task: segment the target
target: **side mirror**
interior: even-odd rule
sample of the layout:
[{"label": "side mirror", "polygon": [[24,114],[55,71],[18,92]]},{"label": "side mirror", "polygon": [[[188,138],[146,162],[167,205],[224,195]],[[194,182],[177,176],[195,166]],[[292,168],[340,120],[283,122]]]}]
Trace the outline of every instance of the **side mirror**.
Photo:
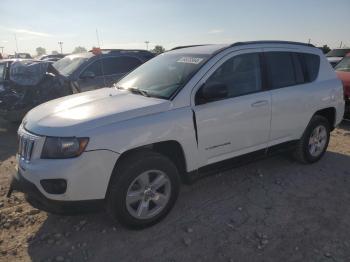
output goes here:
[{"label": "side mirror", "polygon": [[91,71],[86,71],[82,73],[80,77],[82,79],[91,79],[95,78],[95,73]]},{"label": "side mirror", "polygon": [[219,82],[213,82],[209,83],[205,83],[201,88],[198,95],[197,104],[202,104],[213,101],[219,100],[227,97],[228,95],[228,89],[226,85],[226,84]]}]

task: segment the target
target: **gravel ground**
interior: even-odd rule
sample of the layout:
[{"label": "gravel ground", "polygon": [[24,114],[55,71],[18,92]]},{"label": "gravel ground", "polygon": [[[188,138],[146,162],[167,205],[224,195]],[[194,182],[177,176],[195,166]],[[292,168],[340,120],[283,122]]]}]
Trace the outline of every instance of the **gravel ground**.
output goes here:
[{"label": "gravel ground", "polygon": [[174,208],[165,220],[153,227],[140,231],[130,231],[112,222],[104,213],[69,217],[52,215],[32,208],[25,202],[21,193],[14,193],[10,199],[6,198],[10,176],[14,173],[16,145],[16,127],[0,121],[0,261],[229,261],[350,261],[350,122],[344,123],[332,133],[329,149],[321,161],[312,165],[301,165],[282,155],[269,158],[200,180],[192,185],[183,186],[178,200]]}]

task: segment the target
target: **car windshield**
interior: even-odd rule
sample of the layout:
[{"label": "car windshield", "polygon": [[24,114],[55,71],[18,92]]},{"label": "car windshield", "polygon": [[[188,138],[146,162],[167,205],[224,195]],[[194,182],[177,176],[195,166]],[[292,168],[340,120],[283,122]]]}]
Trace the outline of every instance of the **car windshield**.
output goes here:
[{"label": "car windshield", "polygon": [[135,91],[135,89],[142,92],[134,92],[140,94],[146,94],[150,96],[168,99],[180,88],[185,84],[208,58],[210,55],[196,54],[163,53],[152,59],[139,67],[133,71],[116,84],[117,88],[129,89]]},{"label": "car windshield", "polygon": [[325,55],[328,57],[343,57],[348,53],[350,53],[350,49],[334,49],[332,50]]},{"label": "car windshield", "polygon": [[336,65],[335,70],[338,71],[346,71],[350,72],[350,57],[346,57],[344,58]]},{"label": "car windshield", "polygon": [[6,63],[0,63],[0,82],[3,82],[5,79]]},{"label": "car windshield", "polygon": [[61,74],[65,76],[69,76],[70,75],[81,65],[85,62],[88,61],[92,54],[78,54],[76,55],[71,55],[67,56],[62,59],[58,60],[57,62],[53,63],[53,65],[59,72]]}]

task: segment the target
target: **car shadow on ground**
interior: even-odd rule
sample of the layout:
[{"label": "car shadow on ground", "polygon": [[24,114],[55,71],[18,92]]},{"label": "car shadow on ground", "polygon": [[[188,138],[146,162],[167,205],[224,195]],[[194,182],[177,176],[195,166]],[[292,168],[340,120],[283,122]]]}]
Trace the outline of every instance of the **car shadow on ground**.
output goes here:
[{"label": "car shadow on ground", "polygon": [[28,253],[33,261],[60,261],[64,259],[68,261],[215,261],[244,261],[331,261],[344,261],[350,258],[350,243],[348,235],[350,224],[350,167],[350,156],[328,151],[320,162],[312,165],[301,165],[284,156],[272,157],[202,179],[192,185],[183,187],[175,207],[163,221],[153,227],[138,231],[126,229],[110,220],[104,213],[70,217],[49,215],[32,240],[28,242]]},{"label": "car shadow on ground", "polygon": [[17,132],[19,125],[20,124],[13,124],[1,119],[0,120],[0,161],[4,161],[11,157],[15,155],[17,151]]},{"label": "car shadow on ground", "polygon": [[346,131],[350,131],[350,117],[347,119],[342,121],[340,125],[337,127]]}]

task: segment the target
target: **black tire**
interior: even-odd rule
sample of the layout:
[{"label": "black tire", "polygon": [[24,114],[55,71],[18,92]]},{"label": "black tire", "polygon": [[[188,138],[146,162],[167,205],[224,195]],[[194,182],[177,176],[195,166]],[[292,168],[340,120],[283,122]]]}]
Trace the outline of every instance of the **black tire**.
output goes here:
[{"label": "black tire", "polygon": [[[327,149],[330,137],[330,125],[328,121],[325,117],[318,115],[314,115],[316,116],[313,116],[306,129],[301,139],[299,140],[293,155],[296,160],[300,162],[305,164],[309,164],[317,162],[318,160],[322,158]],[[320,154],[316,156],[313,156],[310,152],[309,147],[309,143],[310,137],[314,129],[319,126],[323,126],[326,130],[326,134],[327,134],[325,146]]]},{"label": "black tire", "polygon": [[[173,162],[163,155],[150,150],[146,150],[142,151],[136,152],[121,160],[114,172],[113,172],[106,199],[106,205],[107,213],[114,219],[115,219],[125,226],[132,229],[141,229],[155,224],[164,218],[172,208],[174,205],[178,196],[180,185],[180,181],[177,169]],[[167,203],[160,213],[153,217],[148,219],[137,219],[129,213],[126,203],[126,196],[130,185],[139,175],[148,170],[152,170],[155,169],[160,170],[168,176],[171,186],[171,191],[169,199]]]}]

